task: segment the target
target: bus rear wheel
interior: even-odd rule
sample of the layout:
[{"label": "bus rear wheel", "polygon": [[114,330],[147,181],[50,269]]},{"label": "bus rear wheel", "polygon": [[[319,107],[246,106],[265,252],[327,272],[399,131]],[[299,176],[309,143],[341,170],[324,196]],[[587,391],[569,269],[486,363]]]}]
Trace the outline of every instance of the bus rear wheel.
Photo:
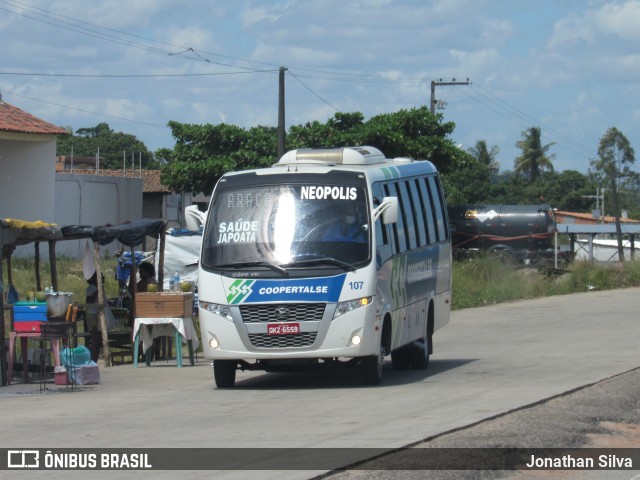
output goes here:
[{"label": "bus rear wheel", "polygon": [[217,388],[230,388],[234,386],[236,377],[236,370],[237,362],[234,360],[215,360],[213,363],[214,377]]},{"label": "bus rear wheel", "polygon": [[411,346],[404,346],[391,352],[392,365],[395,370],[408,370],[411,366],[411,354],[410,350]]}]

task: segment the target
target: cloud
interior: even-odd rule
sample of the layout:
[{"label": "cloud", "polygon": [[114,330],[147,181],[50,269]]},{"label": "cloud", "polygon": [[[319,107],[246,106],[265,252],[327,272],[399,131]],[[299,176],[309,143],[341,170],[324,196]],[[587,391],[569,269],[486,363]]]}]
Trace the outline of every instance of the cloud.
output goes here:
[{"label": "cloud", "polygon": [[167,43],[174,45],[197,50],[210,51],[215,51],[220,49],[218,44],[215,40],[211,31],[199,25],[182,25],[180,26],[174,26],[166,32]]},{"label": "cloud", "polygon": [[640,40],[640,1],[628,1],[622,4],[616,2],[604,5],[600,10],[595,12],[594,17],[596,25],[603,33],[615,36],[626,41],[636,41]]},{"label": "cloud", "polygon": [[[119,30],[126,30],[130,28],[136,28],[137,32],[151,21],[157,13],[174,8],[184,3],[179,0],[164,0],[160,2],[153,0],[110,0],[106,2],[82,2],[82,17],[87,22],[86,27],[93,28],[89,24],[103,25],[111,27],[117,25]],[[51,12],[55,12],[57,17],[79,18],[78,11],[79,6],[77,0],[55,0],[46,9]],[[137,33],[133,29],[131,33]]]},{"label": "cloud", "polygon": [[255,7],[250,6],[243,9],[241,15],[242,23],[244,27],[252,27],[258,24],[265,23],[273,24],[282,18],[286,11],[293,7],[293,3],[286,3],[283,5],[275,4],[275,5],[271,4],[271,8],[267,8],[263,6]]},{"label": "cloud", "polygon": [[636,42],[640,40],[640,1],[632,0],[624,3],[614,2],[607,3],[596,9],[588,9],[580,14],[574,13],[568,17],[555,23],[553,34],[547,45],[549,49],[574,49],[586,44],[599,50],[604,49],[613,42],[619,45],[618,41],[629,42]]}]

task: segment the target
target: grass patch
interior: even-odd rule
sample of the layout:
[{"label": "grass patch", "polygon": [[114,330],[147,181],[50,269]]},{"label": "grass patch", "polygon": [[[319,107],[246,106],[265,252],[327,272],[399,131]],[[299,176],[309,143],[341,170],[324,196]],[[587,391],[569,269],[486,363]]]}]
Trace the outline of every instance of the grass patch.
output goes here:
[{"label": "grass patch", "polygon": [[[84,303],[87,284],[82,271],[82,261],[67,257],[58,257],[56,261],[58,284],[58,290],[73,293],[73,302]],[[36,274],[34,261],[33,257],[12,257],[11,261],[12,269],[12,282],[19,294],[21,300],[25,300],[27,292],[36,290]],[[118,297],[118,283],[115,277],[117,258],[102,258],[101,263],[101,270],[105,278],[105,292],[108,298]],[[46,285],[51,285],[51,269],[48,261],[41,261],[40,266],[41,289],[44,290]],[[5,262],[3,266],[3,283],[5,287],[5,293],[8,289],[8,273]]]},{"label": "grass patch", "polygon": [[[640,286],[640,261],[627,262],[621,265],[613,263],[594,263],[585,261],[575,262],[564,272],[547,272],[530,269],[521,269],[499,262],[488,256],[480,256],[469,260],[455,260],[453,267],[453,282],[452,309],[470,308],[524,299],[538,298],[545,296]],[[83,276],[81,261],[61,256],[57,261],[59,291],[73,292],[73,301],[82,303],[85,299],[86,282]],[[35,271],[33,258],[12,258],[12,273],[14,285],[23,300],[28,291],[35,290]],[[102,258],[101,267],[105,277],[105,286],[107,298],[118,297],[118,285],[115,276],[117,260],[113,258]],[[44,261],[41,265],[41,277],[43,284],[50,279],[50,265]],[[3,270],[5,291],[8,287],[6,266]]]},{"label": "grass patch", "polygon": [[473,259],[454,262],[453,277],[452,309],[470,308],[511,301],[555,295],[576,293],[594,290],[604,290],[640,286],[640,261],[627,262],[623,264],[609,263],[596,263],[581,261],[572,263],[568,269],[560,272],[540,271],[533,269],[521,269],[499,262],[488,256],[481,256]]}]

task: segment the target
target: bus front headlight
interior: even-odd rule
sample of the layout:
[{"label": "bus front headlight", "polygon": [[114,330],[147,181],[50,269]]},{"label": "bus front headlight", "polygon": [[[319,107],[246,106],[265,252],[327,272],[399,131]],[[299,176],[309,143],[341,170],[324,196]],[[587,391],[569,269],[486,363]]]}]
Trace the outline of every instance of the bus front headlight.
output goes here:
[{"label": "bus front headlight", "polygon": [[364,306],[369,305],[372,301],[372,297],[363,297],[361,298],[338,303],[335,313],[333,318],[335,319],[347,313],[357,309]]},{"label": "bus front headlight", "polygon": [[224,305],[212,303],[207,302],[199,301],[199,307],[204,310],[226,319],[227,321],[233,322],[232,315],[231,317],[230,309],[228,305]]}]

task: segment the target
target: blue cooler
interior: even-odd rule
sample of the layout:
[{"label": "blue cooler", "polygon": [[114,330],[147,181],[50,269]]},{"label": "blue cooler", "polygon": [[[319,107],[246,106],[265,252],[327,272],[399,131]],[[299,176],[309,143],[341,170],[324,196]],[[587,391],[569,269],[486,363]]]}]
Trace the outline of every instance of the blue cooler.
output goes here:
[{"label": "blue cooler", "polygon": [[13,310],[14,330],[17,332],[22,332],[40,333],[40,324],[47,321],[47,302],[36,302],[18,301],[13,306]]}]

